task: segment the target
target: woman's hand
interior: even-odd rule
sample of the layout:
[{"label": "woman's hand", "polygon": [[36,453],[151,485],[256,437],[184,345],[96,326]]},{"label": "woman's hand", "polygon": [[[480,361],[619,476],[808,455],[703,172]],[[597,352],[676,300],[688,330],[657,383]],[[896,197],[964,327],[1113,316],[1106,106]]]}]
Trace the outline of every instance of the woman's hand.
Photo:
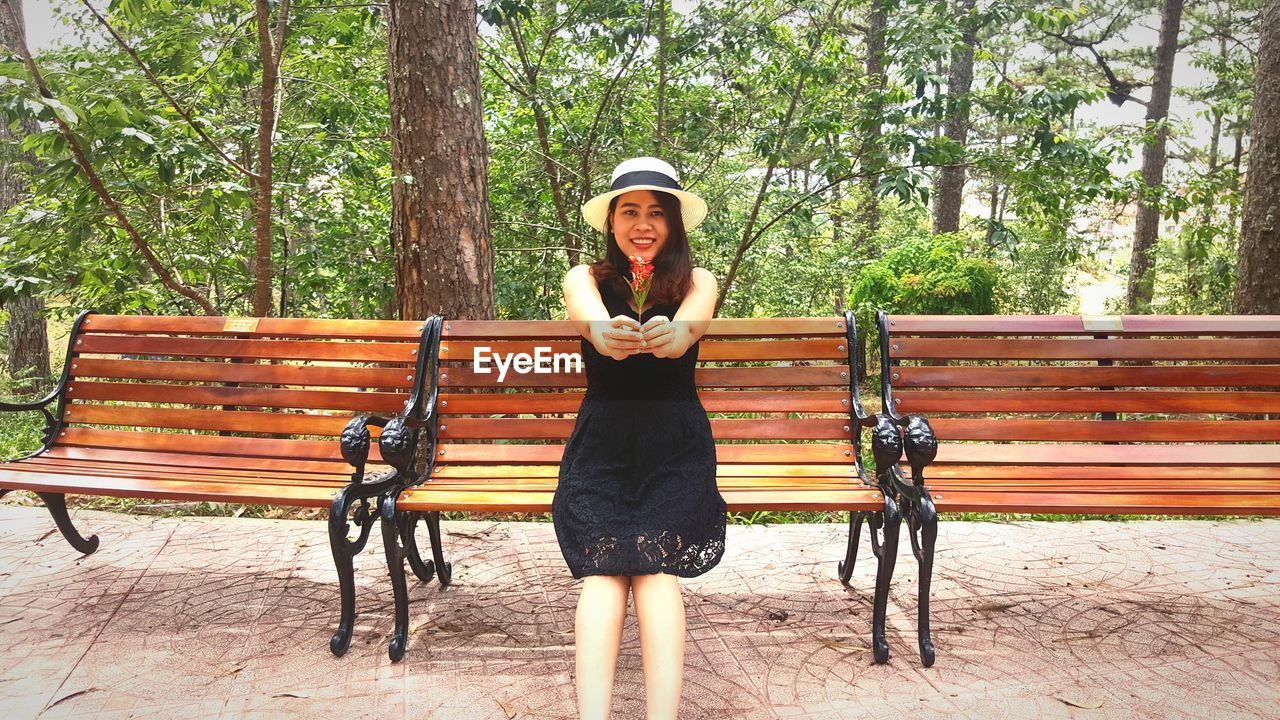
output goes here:
[{"label": "woman's hand", "polygon": [[646,342],[641,332],[641,327],[636,319],[623,315],[618,315],[608,321],[592,323],[592,343],[601,354],[618,361],[645,350]]},{"label": "woman's hand", "polygon": [[641,329],[643,334],[642,349],[660,358],[680,357],[687,351],[688,347],[682,347],[678,335],[678,328],[668,317],[659,315],[648,320]]}]

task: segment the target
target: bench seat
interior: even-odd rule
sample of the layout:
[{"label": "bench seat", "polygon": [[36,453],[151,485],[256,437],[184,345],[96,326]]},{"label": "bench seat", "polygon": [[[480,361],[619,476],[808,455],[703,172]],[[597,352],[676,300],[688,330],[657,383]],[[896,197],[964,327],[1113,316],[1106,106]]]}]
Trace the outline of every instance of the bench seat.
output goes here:
[{"label": "bench seat", "polygon": [[[875,533],[884,523],[887,502],[877,479],[868,475],[861,462],[861,432],[876,422],[862,410],[856,390],[856,337],[851,313],[839,318],[714,319],[700,344],[695,382],[716,443],[717,483],[730,511],[848,511],[850,535],[836,576],[849,585],[862,524],[872,527],[872,548],[878,558],[891,557],[896,548],[881,548]],[[426,427],[432,431],[429,466],[418,482],[384,501],[382,530],[396,598],[396,628],[388,651],[393,660],[401,659],[407,642],[409,600],[404,571],[405,560],[422,581],[436,575],[443,587],[451,581],[451,565],[444,560],[439,522],[440,511],[549,513],[565,443],[571,434],[587,381],[581,367],[564,367],[548,373],[512,374],[503,380],[479,371],[471,359],[476,352],[577,354],[583,340],[568,321],[472,321],[446,320]],[[888,660],[884,617],[892,565],[881,561],[878,565],[871,636],[876,660]],[[413,527],[424,518],[431,536],[433,560],[418,558]]]},{"label": "bench seat", "polygon": [[[906,444],[929,449],[896,469],[892,493],[913,533],[935,521],[937,512],[982,512],[1043,514],[1280,515],[1280,348],[1280,317],[1134,316],[894,316],[878,314],[882,368],[882,397],[892,422],[907,428]],[[923,569],[931,560],[919,552]]]},{"label": "bench seat", "polygon": [[82,313],[73,324],[64,373],[53,393],[29,404],[0,402],[0,412],[40,412],[46,420],[41,449],[26,456],[0,462],[0,495],[19,489],[36,492],[45,502],[59,530],[75,549],[87,554],[97,550],[98,537],[81,537],[66,510],[65,494],[74,494],[179,501],[213,501],[330,509],[328,532],[343,604],[329,649],[340,656],[349,646],[355,609],[353,557],[367,544],[382,495],[399,487],[411,471],[411,458],[386,456],[371,440],[411,439],[417,432],[405,424],[421,404],[421,378],[439,334],[439,322],[129,316]]}]

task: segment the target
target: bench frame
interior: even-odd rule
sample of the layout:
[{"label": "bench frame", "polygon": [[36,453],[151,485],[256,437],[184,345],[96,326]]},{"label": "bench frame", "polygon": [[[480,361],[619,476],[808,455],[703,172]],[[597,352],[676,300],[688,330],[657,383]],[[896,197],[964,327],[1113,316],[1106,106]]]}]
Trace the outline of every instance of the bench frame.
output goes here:
[{"label": "bench frame", "polygon": [[[884,502],[882,511],[850,510],[848,538],[844,558],[837,566],[837,577],[848,588],[857,558],[862,525],[868,525],[871,549],[877,561],[872,628],[873,657],[878,665],[888,661],[889,651],[885,630],[888,594],[896,557],[899,529],[903,516],[899,508],[906,498],[908,525],[913,528],[912,545],[931,559],[936,527],[936,513],[929,513],[926,493],[924,506],[915,494],[903,495],[899,487],[910,488],[895,465],[903,450],[899,426],[908,427],[908,453],[919,458],[929,445],[919,435],[917,420],[866,414],[858,396],[856,319],[852,310],[843,315],[849,375],[848,379],[850,435],[855,468],[863,487],[878,490]],[[425,583],[438,576],[442,590],[451,583],[451,564],[444,560],[438,511],[418,512],[400,510],[397,505],[401,492],[422,484],[433,472],[436,459],[438,416],[437,402],[440,392],[439,363],[432,365],[431,386],[422,405],[416,408],[407,424],[416,430],[426,427],[426,434],[415,434],[412,442],[425,444],[411,455],[427,458],[421,466],[405,466],[400,473],[403,483],[396,491],[383,494],[381,501],[382,536],[395,599],[395,625],[387,651],[393,662],[403,658],[409,635],[409,596],[404,565],[407,560],[415,576]],[[874,429],[872,442],[878,467],[874,481],[867,476],[859,443],[863,428]],[[933,649],[928,637],[927,602],[928,574],[922,573],[925,607],[921,614],[921,656],[926,666],[933,663]],[[422,562],[414,534],[415,525],[425,519],[432,547],[433,560]],[[438,356],[439,334],[430,353],[433,359]],[[916,541],[916,533],[923,534],[926,551]],[[431,321],[442,322],[437,315]],[[419,373],[424,383],[427,376]]]},{"label": "bench frame", "polygon": [[[423,403],[422,373],[432,364],[426,354],[439,346],[440,322],[429,320],[422,325],[417,354],[415,379],[403,412],[392,419],[365,415],[353,418],[341,435],[342,456],[353,468],[350,482],[334,494],[327,523],[330,546],[339,580],[341,606],[338,626],[330,641],[330,652],[341,657],[349,648],[355,617],[354,557],[364,548],[377,518],[380,501],[385,494],[398,492],[406,477],[412,476],[409,467],[412,457],[404,454],[415,442],[417,431],[413,418],[418,417]],[[62,433],[70,378],[76,354],[77,341],[93,312],[86,309],[76,316],[70,332],[66,359],[59,382],[48,394],[38,400],[22,403],[0,402],[0,412],[20,412],[39,411],[45,418],[41,448],[25,455],[0,462],[0,466],[38,456],[48,451]],[[34,491],[44,503],[59,531],[74,549],[86,555],[94,553],[100,544],[97,535],[85,537],[75,528],[67,509],[64,492]],[[394,469],[366,478],[365,470],[370,444],[369,426],[384,428],[379,443],[384,461]],[[355,538],[348,537],[353,522],[357,528]],[[0,498],[12,490],[0,487]],[[55,403],[56,407],[52,413],[49,406]],[[75,494],[92,494],[80,490]]]},{"label": "bench frame", "polygon": [[[892,422],[904,428],[907,459],[912,469],[912,479],[908,482],[897,469],[892,476],[893,485],[912,536],[912,543],[920,570],[919,621],[923,653],[928,631],[929,578],[933,563],[933,550],[936,538],[936,509],[930,491],[925,485],[924,470],[937,456],[938,440],[927,420],[920,416],[903,417],[896,412],[900,401],[894,397],[895,368],[899,367],[891,352],[898,349],[891,331],[896,323],[885,311],[878,311],[877,318],[881,358],[881,392],[886,414]],[[1081,328],[1079,332],[1047,331],[1040,333],[1012,328],[1007,332],[974,332],[958,333],[963,337],[989,335],[1046,335],[1091,338],[1101,342],[1116,337],[1115,331],[1123,331],[1126,317],[1102,317],[1080,316]],[[1254,331],[1253,326],[1264,319],[1255,317],[1237,323],[1233,332],[1230,322],[1225,329],[1190,332],[1186,329],[1169,331],[1153,329],[1166,319],[1143,316],[1134,321],[1144,323],[1152,335],[1196,335],[1217,338],[1240,334],[1265,336],[1273,340],[1280,335],[1280,322],[1272,329]],[[1272,488],[1245,494],[1269,499],[1265,502],[1242,503],[1237,506],[1202,507],[1190,512],[1207,515],[1279,514],[1274,498],[1280,491],[1280,474],[1273,474],[1267,480],[1275,484]],[[1015,512],[1103,514],[1126,511],[1122,500],[1113,500],[1105,506],[1070,508],[1065,505],[1028,506]],[[1010,512],[1010,507],[995,500],[979,499],[964,501],[962,510]],[[1096,361],[1099,367],[1117,367],[1113,378],[1125,379],[1124,366],[1115,366],[1114,361],[1104,357],[1081,356],[1084,360]],[[1177,509],[1177,504],[1159,505],[1154,503],[1131,511],[1137,514],[1156,512],[1189,512]],[[1096,413],[1101,421],[1117,421],[1118,413],[1104,409],[1067,411]],[[883,446],[886,459],[895,453],[887,433],[884,441],[877,432],[876,442]],[[1175,383],[1160,383],[1161,388],[1174,390],[1202,387],[1194,384]],[[1117,441],[1103,438],[1086,440],[1093,445],[1118,445]],[[1165,489],[1145,491],[1152,496],[1173,495],[1173,491]],[[984,466],[990,464],[978,459],[967,459],[963,465]],[[1112,459],[1098,464],[1125,467],[1129,464]],[[1143,387],[1143,382],[1136,380],[1131,383],[1119,383],[1119,387]],[[984,437],[983,440],[1026,440],[1016,437]],[[1207,359],[1212,361],[1220,358],[1191,355],[1181,360]],[[1166,414],[1194,413],[1196,410],[1165,410]],[[1052,442],[1057,438],[1050,433],[1035,440]],[[1072,488],[1071,480],[1062,480],[1055,487]],[[931,385],[911,388],[926,395]],[[1151,367],[1133,366],[1135,376]],[[999,393],[1009,389],[1002,386],[992,386],[991,392]],[[1140,337],[1146,334],[1146,330],[1134,328],[1130,331]],[[1188,327],[1196,327],[1196,318],[1187,318]],[[1055,360],[1060,358],[1048,356],[1034,360]],[[1205,453],[1211,453],[1215,446],[1207,444]],[[1073,389],[1093,386],[1063,385]],[[1064,466],[1064,477],[1069,470],[1069,464]],[[1277,386],[1274,381],[1268,385],[1274,390]],[[948,336],[944,331],[933,334]],[[1251,444],[1241,436],[1244,445]],[[1100,387],[1105,392],[1113,387]],[[1262,362],[1277,362],[1271,358]],[[1177,442],[1196,442],[1183,439]],[[914,538],[918,531],[921,540]],[[1215,319],[1227,320],[1217,315]]]}]

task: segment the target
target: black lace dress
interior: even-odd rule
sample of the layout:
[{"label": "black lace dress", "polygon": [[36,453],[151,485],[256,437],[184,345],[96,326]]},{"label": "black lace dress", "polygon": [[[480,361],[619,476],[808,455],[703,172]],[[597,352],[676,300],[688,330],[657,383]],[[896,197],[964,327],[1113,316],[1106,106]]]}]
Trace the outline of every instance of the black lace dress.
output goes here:
[{"label": "black lace dress", "polygon": [[[602,355],[585,338],[581,344],[588,387],[565,450],[552,507],[555,531],[563,556],[574,578],[595,575],[637,575],[663,573],[689,578],[703,574],[719,563],[724,551],[726,505],[716,486],[716,451],[707,414],[697,395],[694,380],[698,342],[679,358],[660,358],[641,352],[620,361]],[[621,314],[636,315],[626,300],[601,287],[601,294],[611,317]],[[673,319],[677,305],[655,305],[644,312],[645,320],[659,314]]]}]

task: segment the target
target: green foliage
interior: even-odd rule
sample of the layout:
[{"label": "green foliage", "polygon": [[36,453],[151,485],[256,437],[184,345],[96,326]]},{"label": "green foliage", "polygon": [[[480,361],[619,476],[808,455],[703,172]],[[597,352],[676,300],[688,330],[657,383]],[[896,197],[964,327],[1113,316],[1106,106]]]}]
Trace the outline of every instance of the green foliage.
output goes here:
[{"label": "green foliage", "polygon": [[[1058,312],[1072,307],[1071,278],[1111,241],[1090,231],[1146,191],[1136,177],[1115,174],[1142,146],[1142,130],[1089,119],[1118,96],[1082,43],[1096,43],[1120,82],[1140,86],[1150,75],[1152,48],[1122,41],[1157,13],[1155,5],[1108,0],[1082,5],[993,0],[969,12],[937,0],[892,0],[886,4],[884,85],[866,74],[868,4],[760,0],[667,5],[665,53],[659,57],[657,4],[626,0],[549,3],[526,0],[485,0],[478,9],[498,316],[548,318],[561,316],[560,281],[570,264],[600,257],[604,241],[577,213],[581,203],[604,188],[613,164],[630,155],[657,154],[674,162],[687,186],[709,200],[712,215],[692,236],[695,259],[728,285],[722,316],[824,314],[851,304],[850,293],[886,250],[924,240],[932,185],[941,166],[964,164],[969,202],[958,242],[998,271],[992,306],[1001,312]],[[84,45],[46,51],[38,57],[57,100],[39,98],[17,58],[0,56],[0,117],[14,129],[35,120],[37,129],[0,153],[32,174],[31,194],[0,219],[0,301],[22,291],[63,298],[70,307],[123,312],[192,312],[194,307],[162,286],[90,189],[51,121],[72,123],[108,188],[166,266],[230,315],[249,311],[256,224],[253,183],[204,141],[126,54],[68,1],[68,20]],[[394,309],[385,18],[382,7],[293,5],[284,52],[275,166],[274,287],[286,314],[384,318]],[[1156,303],[1164,312],[1211,311],[1230,293],[1239,220],[1240,166],[1231,162],[1252,101],[1255,0],[1187,8],[1184,55],[1207,79],[1181,94],[1220,129],[1216,153],[1180,118],[1167,123],[1185,166],[1152,194],[1175,226],[1160,243]],[[250,0],[120,0],[107,6],[109,19],[218,148],[247,165],[256,158],[258,63],[254,11]],[[947,68],[967,29],[977,32],[973,89],[963,96],[948,89]],[[963,110],[970,117],[968,142],[950,141],[939,129]],[[869,234],[865,215],[878,209],[879,232]]]},{"label": "green foliage", "polygon": [[996,267],[992,262],[977,256],[961,237],[951,234],[905,239],[887,251],[884,257],[864,268],[851,292],[860,323],[870,327],[877,309],[894,313],[917,314],[992,314],[995,310],[995,291],[998,280]]}]

